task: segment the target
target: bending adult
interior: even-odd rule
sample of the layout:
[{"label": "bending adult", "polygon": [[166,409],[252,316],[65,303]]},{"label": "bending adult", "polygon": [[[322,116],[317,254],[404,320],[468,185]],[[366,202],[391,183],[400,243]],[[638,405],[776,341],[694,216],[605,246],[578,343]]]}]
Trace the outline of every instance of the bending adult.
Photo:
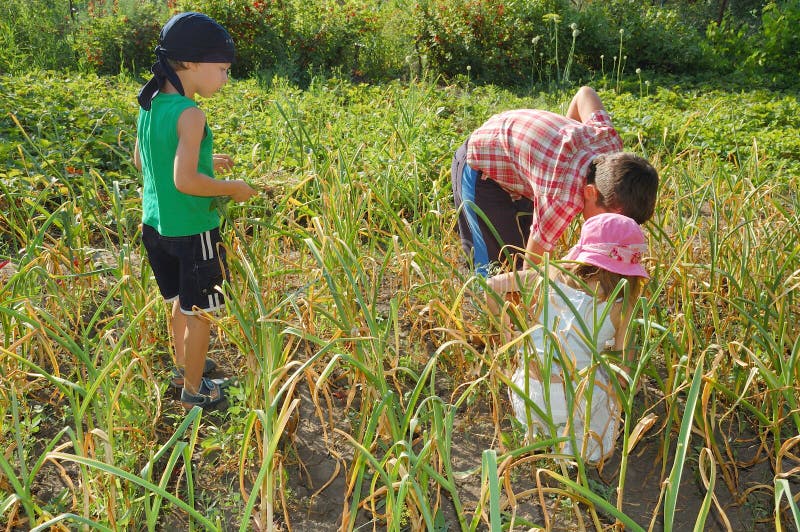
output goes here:
[{"label": "bending adult", "polygon": [[622,142],[598,94],[590,87],[584,86],[577,91],[570,103],[566,116],[544,110],[530,109],[511,110],[494,115],[468,137],[453,157],[452,174],[454,199],[458,212],[458,228],[463,248],[469,263],[485,276],[494,265],[522,267],[540,261],[543,253],[552,250],[573,219],[581,212],[585,219],[600,213],[611,212],[626,215],[641,224],[650,219],[654,211],[658,185],[658,173],[648,161],[631,153],[622,152]]}]

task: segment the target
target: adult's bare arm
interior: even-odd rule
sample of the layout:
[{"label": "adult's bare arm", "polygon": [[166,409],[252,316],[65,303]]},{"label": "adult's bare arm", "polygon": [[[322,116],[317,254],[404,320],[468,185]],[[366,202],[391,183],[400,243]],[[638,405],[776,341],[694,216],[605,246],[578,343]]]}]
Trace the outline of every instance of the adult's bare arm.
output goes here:
[{"label": "adult's bare arm", "polygon": [[531,263],[535,264],[539,264],[545,251],[544,247],[534,239],[533,230],[526,244],[526,259],[523,268],[528,269]]},{"label": "adult's bare arm", "polygon": [[583,86],[577,92],[570,103],[566,117],[582,122],[586,122],[594,112],[604,109],[603,103],[595,90],[588,86]]}]

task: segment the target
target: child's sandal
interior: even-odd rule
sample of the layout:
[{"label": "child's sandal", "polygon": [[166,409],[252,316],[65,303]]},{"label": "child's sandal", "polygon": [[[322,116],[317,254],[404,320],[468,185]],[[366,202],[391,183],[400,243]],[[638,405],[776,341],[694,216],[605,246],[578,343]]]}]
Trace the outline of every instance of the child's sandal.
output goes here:
[{"label": "child's sandal", "polygon": [[225,394],[220,384],[211,379],[203,378],[197,394],[190,393],[183,387],[181,394],[181,403],[186,410],[190,410],[195,406],[199,406],[204,410],[214,408],[225,400]]},{"label": "child's sandal", "polygon": [[[182,389],[184,385],[184,368],[174,367],[171,373],[171,378],[168,384],[173,388],[178,389]],[[217,366],[216,362],[206,356],[203,372],[203,377],[207,376],[216,370]]]}]

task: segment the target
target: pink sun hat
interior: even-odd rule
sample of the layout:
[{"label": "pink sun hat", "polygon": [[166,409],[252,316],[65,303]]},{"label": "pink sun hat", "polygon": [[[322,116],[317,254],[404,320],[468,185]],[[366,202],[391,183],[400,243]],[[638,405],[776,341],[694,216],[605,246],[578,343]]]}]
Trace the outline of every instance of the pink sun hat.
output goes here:
[{"label": "pink sun hat", "polygon": [[639,224],[633,219],[623,215],[614,213],[601,213],[587,219],[583,224],[579,241],[567,254],[564,260],[590,264],[615,273],[626,276],[635,276],[649,279],[649,275],[642,264],[642,260],[648,253],[648,245],[643,231]]}]

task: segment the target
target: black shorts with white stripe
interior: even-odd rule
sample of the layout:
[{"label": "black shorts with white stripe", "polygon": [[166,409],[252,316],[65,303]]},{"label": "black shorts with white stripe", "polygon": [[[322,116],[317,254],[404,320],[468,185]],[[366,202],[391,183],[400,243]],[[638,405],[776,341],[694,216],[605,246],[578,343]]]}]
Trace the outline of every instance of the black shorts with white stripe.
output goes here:
[{"label": "black shorts with white stripe", "polygon": [[181,311],[186,314],[195,314],[201,311],[208,312],[216,310],[224,306],[224,298],[220,288],[224,280],[229,278],[225,251],[218,228],[195,235],[179,237],[166,237],[161,235],[151,226],[143,225],[142,238],[147,254],[148,260],[162,295],[168,301],[179,298]]}]

